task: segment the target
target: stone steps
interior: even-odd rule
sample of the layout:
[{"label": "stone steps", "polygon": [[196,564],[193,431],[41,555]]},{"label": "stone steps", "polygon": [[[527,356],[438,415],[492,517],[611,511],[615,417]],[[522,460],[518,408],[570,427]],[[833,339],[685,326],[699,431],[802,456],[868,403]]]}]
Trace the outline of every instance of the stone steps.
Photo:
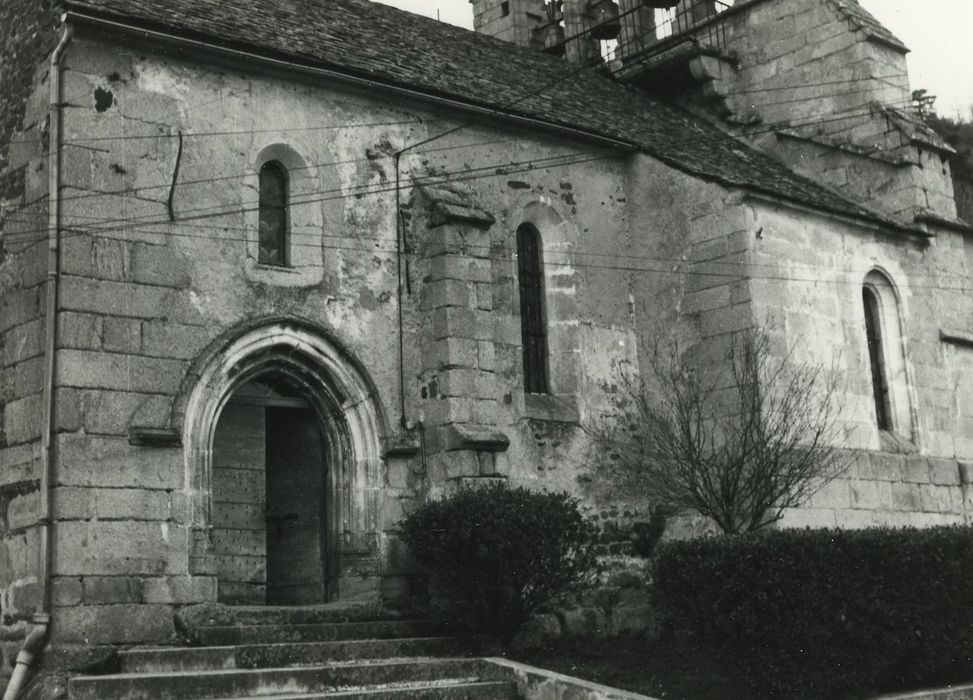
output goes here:
[{"label": "stone steps", "polygon": [[518,698],[516,685],[495,665],[478,659],[462,657],[463,647],[455,638],[435,636],[436,626],[425,620],[406,619],[311,622],[297,613],[291,619],[306,621],[283,625],[275,615],[247,614],[249,624],[231,624],[225,617],[208,619],[208,624],[194,627],[192,637],[205,646],[134,649],[118,653],[118,672],[106,675],[73,677],[69,682],[69,697],[73,700],[229,700],[258,697],[281,700],[323,698],[360,698],[364,700],[391,700],[412,698],[489,700]]},{"label": "stone steps", "polygon": [[315,623],[234,625],[201,627],[195,632],[199,642],[203,646],[282,643],[289,642],[323,642],[370,639],[396,639],[406,637],[421,637],[434,636],[439,628],[427,620],[383,620],[370,621]]},{"label": "stone steps", "polygon": [[320,642],[257,644],[175,648],[137,649],[119,653],[120,671],[126,673],[148,673],[170,671],[192,671],[270,668],[277,667],[307,666],[329,662],[371,659],[456,655],[462,645],[453,637],[417,637],[413,638],[357,640]]},{"label": "stone steps", "polygon": [[[415,698],[433,700],[515,700],[519,697],[515,684],[508,681],[478,681],[449,683],[411,687],[372,689],[362,689],[315,694],[260,696],[266,700],[406,700]],[[219,700],[250,700],[241,698]]]},{"label": "stone steps", "polygon": [[204,700],[214,698],[263,697],[278,695],[315,696],[331,697],[333,693],[364,693],[372,691],[399,692],[395,697],[409,697],[408,693],[450,686],[456,688],[491,680],[489,667],[475,659],[427,659],[375,660],[292,668],[246,669],[115,674],[72,678],[69,683],[70,697],[74,700],[107,700],[117,698],[129,700]]}]

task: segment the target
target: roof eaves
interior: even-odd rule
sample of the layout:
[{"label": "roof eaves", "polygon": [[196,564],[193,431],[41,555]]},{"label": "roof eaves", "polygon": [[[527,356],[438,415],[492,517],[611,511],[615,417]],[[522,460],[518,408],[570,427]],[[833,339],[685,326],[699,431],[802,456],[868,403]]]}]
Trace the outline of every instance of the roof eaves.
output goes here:
[{"label": "roof eaves", "polygon": [[756,200],[797,207],[803,211],[822,212],[839,219],[852,222],[859,225],[865,224],[870,227],[885,230],[891,229],[895,231],[924,239],[934,238],[935,234],[920,226],[907,224],[874,212],[863,209],[856,214],[820,205],[811,205],[797,199],[781,193],[766,190],[761,192],[747,191],[744,195]]},{"label": "roof eaves", "polygon": [[370,86],[407,94],[418,99],[446,103],[451,107],[504,120],[513,121],[581,139],[602,142],[614,147],[635,150],[644,150],[640,144],[597,131],[584,129],[569,123],[543,119],[511,108],[457,97],[451,93],[408,84],[376,75],[367,71],[350,69],[346,66],[272,50],[260,45],[226,41],[209,34],[174,29],[170,26],[142,19],[101,12],[73,0],[64,0],[64,6],[83,8],[65,12],[65,21],[74,21],[128,34],[146,36],[150,35],[153,39],[192,45],[201,50],[215,53],[232,54],[257,62],[272,64],[277,68],[299,72],[324,74],[353,83],[365,82]]}]

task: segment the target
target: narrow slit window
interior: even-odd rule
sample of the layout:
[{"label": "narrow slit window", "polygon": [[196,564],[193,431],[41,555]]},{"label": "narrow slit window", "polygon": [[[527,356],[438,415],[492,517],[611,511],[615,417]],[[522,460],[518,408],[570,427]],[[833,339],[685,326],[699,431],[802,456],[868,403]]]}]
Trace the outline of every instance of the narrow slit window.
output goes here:
[{"label": "narrow slit window", "polygon": [[269,161],[261,167],[259,175],[259,238],[258,263],[280,267],[288,265],[287,246],[288,211],[288,179],[286,170],[282,164],[276,161]]},{"label": "narrow slit window", "polygon": [[879,429],[889,431],[893,430],[888,372],[885,360],[885,353],[882,333],[880,301],[874,291],[867,287],[863,291],[863,298],[866,332],[871,372],[871,377],[877,424]]},{"label": "narrow slit window", "polygon": [[544,308],[544,288],[541,240],[539,232],[531,224],[522,224],[517,230],[518,276],[520,297],[524,383],[524,392],[532,394],[549,394],[547,365],[548,355],[546,322]]}]

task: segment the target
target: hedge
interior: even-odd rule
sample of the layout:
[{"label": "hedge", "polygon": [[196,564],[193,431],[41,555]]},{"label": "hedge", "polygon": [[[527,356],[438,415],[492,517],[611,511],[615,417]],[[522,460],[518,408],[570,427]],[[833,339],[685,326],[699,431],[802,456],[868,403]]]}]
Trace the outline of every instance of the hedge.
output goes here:
[{"label": "hedge", "polygon": [[757,691],[770,697],[853,698],[873,693],[973,680],[973,530],[965,527],[943,527],[923,530],[908,529],[771,531],[731,538],[723,537],[668,543],[658,549],[653,575],[660,599],[673,616],[728,657]]},{"label": "hedge", "polygon": [[435,611],[451,625],[472,636],[496,636],[507,642],[538,606],[584,580],[594,567],[594,528],[580,513],[577,500],[563,493],[540,493],[521,488],[498,487],[465,489],[447,498],[422,504],[400,523],[401,535],[421,570],[429,576]]}]

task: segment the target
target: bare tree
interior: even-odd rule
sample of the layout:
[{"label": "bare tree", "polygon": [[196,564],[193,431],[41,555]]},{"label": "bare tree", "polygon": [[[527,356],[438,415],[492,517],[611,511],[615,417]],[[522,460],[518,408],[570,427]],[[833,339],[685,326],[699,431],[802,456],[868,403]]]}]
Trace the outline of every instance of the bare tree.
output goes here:
[{"label": "bare tree", "polygon": [[782,356],[773,356],[769,336],[761,330],[749,330],[734,335],[723,372],[699,372],[683,360],[675,344],[653,352],[647,379],[620,370],[614,410],[587,426],[604,456],[599,468],[618,487],[643,495],[659,506],[694,510],[713,519],[725,533],[734,534],[759,529],[780,520],[785,509],[796,507],[847,467],[850,453],[837,446],[840,373],[834,368],[797,361],[793,346]]}]

